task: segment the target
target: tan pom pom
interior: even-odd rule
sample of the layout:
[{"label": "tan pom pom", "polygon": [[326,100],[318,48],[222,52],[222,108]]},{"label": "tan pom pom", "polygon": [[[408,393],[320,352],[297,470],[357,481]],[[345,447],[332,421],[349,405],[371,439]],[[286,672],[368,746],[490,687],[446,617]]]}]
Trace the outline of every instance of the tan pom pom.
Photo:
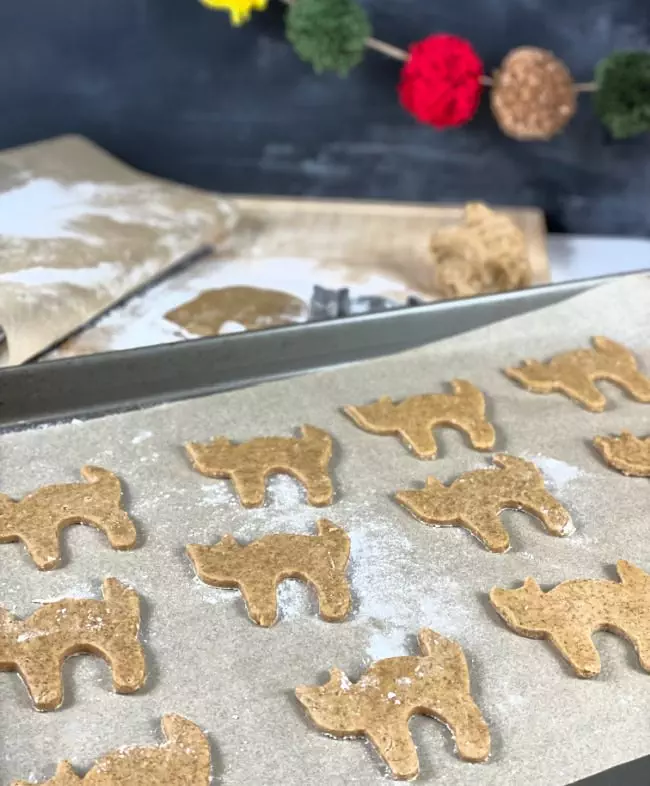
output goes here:
[{"label": "tan pom pom", "polygon": [[492,111],[504,134],[521,141],[548,140],[561,131],[576,112],[576,92],[572,77],[566,66],[550,52],[536,47],[521,47],[510,52],[502,62],[500,70],[496,73],[491,94]]}]

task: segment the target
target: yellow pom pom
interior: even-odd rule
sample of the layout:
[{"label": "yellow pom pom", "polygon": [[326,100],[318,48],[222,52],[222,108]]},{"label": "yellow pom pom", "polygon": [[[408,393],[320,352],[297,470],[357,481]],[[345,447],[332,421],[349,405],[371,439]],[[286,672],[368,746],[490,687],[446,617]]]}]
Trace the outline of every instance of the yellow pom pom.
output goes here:
[{"label": "yellow pom pom", "polygon": [[217,10],[229,10],[231,23],[237,27],[249,20],[253,10],[257,10],[261,11],[266,9],[269,0],[199,0],[203,5],[209,8]]}]

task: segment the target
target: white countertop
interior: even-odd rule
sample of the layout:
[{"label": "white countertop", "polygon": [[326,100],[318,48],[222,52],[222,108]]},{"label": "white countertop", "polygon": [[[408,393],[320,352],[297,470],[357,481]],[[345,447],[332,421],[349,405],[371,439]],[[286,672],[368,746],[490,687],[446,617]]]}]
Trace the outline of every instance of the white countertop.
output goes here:
[{"label": "white countertop", "polygon": [[547,241],[553,282],[560,282],[641,270],[650,269],[650,239],[641,239],[550,234]]}]

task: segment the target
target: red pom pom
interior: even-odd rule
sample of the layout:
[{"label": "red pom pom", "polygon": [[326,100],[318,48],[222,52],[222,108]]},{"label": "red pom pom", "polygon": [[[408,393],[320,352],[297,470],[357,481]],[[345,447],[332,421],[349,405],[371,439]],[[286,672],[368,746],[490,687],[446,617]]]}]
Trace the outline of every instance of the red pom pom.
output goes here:
[{"label": "red pom pom", "polygon": [[463,125],[472,119],[478,109],[482,87],[480,81],[483,71],[483,64],[470,43],[464,39],[449,34],[436,34],[410,46],[410,57],[403,67],[399,89],[401,104],[420,121],[440,129]]}]

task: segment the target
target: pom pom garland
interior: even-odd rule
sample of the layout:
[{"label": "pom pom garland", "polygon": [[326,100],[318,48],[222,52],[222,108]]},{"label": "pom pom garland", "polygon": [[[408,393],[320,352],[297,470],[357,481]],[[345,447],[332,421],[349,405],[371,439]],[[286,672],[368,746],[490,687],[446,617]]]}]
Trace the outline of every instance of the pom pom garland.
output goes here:
[{"label": "pom pom garland", "polygon": [[366,41],[371,35],[372,29],[367,13],[353,0],[297,0],[290,4],[286,19],[286,29],[287,37],[299,57],[313,66],[316,72],[332,71],[344,76],[362,60],[365,53]]},{"label": "pom pom garland", "polygon": [[399,88],[399,95],[402,105],[421,122],[431,125],[438,129],[460,126],[470,121],[478,109],[482,88],[480,80],[483,75],[483,64],[470,43],[464,39],[451,35],[432,35],[410,47],[410,56],[403,68]]},{"label": "pom pom garland", "polygon": [[203,5],[209,8],[217,10],[228,10],[230,14],[231,25],[239,26],[249,20],[253,10],[257,10],[261,11],[266,9],[269,0],[199,0]]},{"label": "pom pom garland", "polygon": [[650,130],[650,53],[644,52],[616,52],[599,63],[596,69],[596,81],[598,89],[595,95],[595,109],[601,120],[615,138],[622,139]]},{"label": "pom pom garland", "polygon": [[[478,110],[483,86],[490,86],[493,114],[504,133],[518,140],[547,140],[564,128],[575,112],[578,93],[594,92],[594,106],[596,113],[615,138],[620,139],[650,131],[650,51],[615,52],[597,65],[594,82],[575,84],[564,64],[550,52],[532,47],[515,49],[507,55],[493,77],[485,75],[480,57],[468,41],[450,34],[434,34],[412,45],[408,51],[372,37],[371,23],[365,11],[356,0],[281,0],[287,5],[286,34],[299,57],[312,65],[317,72],[332,71],[344,76],[362,61],[366,48],[403,63],[398,92],[401,105],[419,121],[438,129],[462,126],[470,121]],[[231,24],[238,25],[249,20],[253,10],[265,10],[269,0],[199,0],[206,7],[230,11]]]},{"label": "pom pom garland", "polygon": [[576,91],[572,76],[564,64],[548,51],[535,47],[521,47],[510,52],[502,63],[496,76],[491,93],[492,111],[502,131],[507,135],[521,141],[548,140],[564,128],[576,112]]}]

